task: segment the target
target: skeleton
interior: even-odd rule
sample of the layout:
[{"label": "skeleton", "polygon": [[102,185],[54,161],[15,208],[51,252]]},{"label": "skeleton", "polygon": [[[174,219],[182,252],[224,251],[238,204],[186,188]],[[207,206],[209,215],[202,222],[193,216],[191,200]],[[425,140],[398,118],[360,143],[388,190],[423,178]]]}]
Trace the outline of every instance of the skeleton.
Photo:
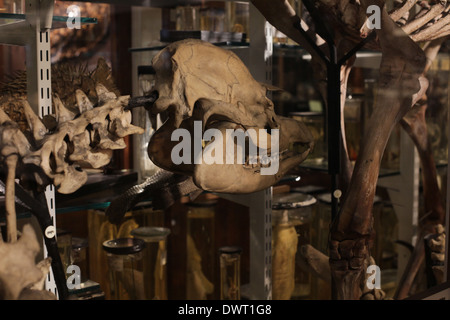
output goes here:
[{"label": "skeleton", "polygon": [[[113,150],[124,149],[126,145],[123,138],[132,134],[142,134],[144,130],[131,124],[131,112],[126,110],[130,96],[118,96],[105,87],[110,85],[110,73],[106,72],[104,84],[96,81],[104,70],[104,61],[99,61],[97,73],[81,74],[79,83],[73,79],[68,79],[72,84],[72,91],[57,89],[65,86],[61,80],[53,97],[54,115],[49,115],[42,121],[33,111],[26,99],[11,95],[3,106],[11,115],[10,103],[21,106],[20,115],[26,119],[28,130],[22,131],[19,124],[11,119],[4,110],[0,108],[0,162],[6,174],[4,189],[5,198],[7,233],[7,247],[17,242],[15,202],[22,202],[33,211],[34,202],[24,199],[27,195],[23,193],[16,200],[15,189],[15,179],[19,178],[21,192],[23,188],[40,195],[49,184],[53,184],[58,192],[66,194],[74,192],[86,182],[87,174],[82,168],[101,168],[110,162]],[[71,106],[65,106],[58,92],[62,95],[65,101],[76,101],[77,111]],[[83,86],[86,92],[82,91]]]},{"label": "skeleton", "polygon": [[[370,237],[373,233],[371,211],[378,175],[381,157],[393,126],[400,121],[415,143],[421,159],[424,181],[426,207],[432,212],[428,218],[405,274],[406,278],[400,283],[398,298],[402,298],[407,295],[424,255],[422,242],[424,234],[437,232],[437,225],[443,223],[443,207],[436,181],[436,173],[426,133],[426,125],[423,117],[426,106],[412,108],[424,95],[428,85],[425,75],[442,42],[443,38],[450,33],[447,1],[395,1],[397,7],[388,14],[383,0],[359,1],[304,1],[312,10],[311,14],[324,16],[329,23],[326,27],[316,26],[316,34],[297,16],[287,1],[252,0],[252,2],[272,25],[298,43],[311,53],[318,81],[322,94],[326,97],[326,78],[325,67],[321,56],[329,54],[328,48],[324,44],[332,29],[338,31],[333,34],[338,57],[344,56],[355,43],[359,43],[371,33],[376,33],[377,39],[367,39],[366,47],[382,50],[382,58],[377,103],[368,125],[368,134],[363,139],[359,156],[353,169],[348,159],[343,130],[341,140],[343,160],[341,164],[340,188],[344,193],[343,201],[338,215],[332,225],[330,236],[330,270],[336,289],[336,299],[360,299],[364,291],[362,287],[366,265],[369,260]],[[375,5],[381,9],[381,28],[373,31],[368,27],[366,12],[370,5]],[[347,82],[353,60],[349,59],[347,63],[341,67],[341,101],[345,101]],[[421,11],[414,17],[409,17],[409,11],[416,3],[420,3]],[[428,41],[423,51],[415,42]],[[306,32],[299,32],[299,23]],[[315,43],[321,50],[315,50]],[[341,123],[343,107],[341,102]]]},{"label": "skeleton", "polygon": [[[264,189],[276,183],[290,170],[305,159],[313,146],[313,138],[302,122],[276,115],[272,101],[265,95],[270,88],[254,80],[247,68],[237,56],[233,53],[203,41],[190,39],[170,44],[153,58],[152,65],[156,72],[156,83],[148,99],[147,107],[151,114],[168,113],[168,119],[152,136],[148,146],[149,157],[162,170],[142,184],[133,188],[126,194],[113,201],[106,212],[111,222],[120,221],[124,214],[138,202],[152,194],[154,199],[163,203],[163,207],[171,204],[176,197],[160,200],[170,191],[174,194],[194,194],[199,190],[229,193],[250,193]],[[252,165],[247,154],[245,163],[239,164],[235,156],[233,164],[226,163],[226,151],[223,152],[223,164],[194,163],[195,151],[191,153],[191,163],[174,164],[171,153],[178,142],[172,141],[171,136],[175,129],[186,129],[195,138],[194,128],[196,120],[202,123],[202,133],[209,129],[218,129],[225,138],[229,129],[246,131],[250,129],[267,129],[267,141],[271,141],[271,130],[279,129],[279,170],[273,175],[260,175],[264,164],[259,157]],[[202,152],[209,145],[215,148],[225,148],[226,140],[211,140],[203,145]],[[267,154],[272,156],[269,143],[262,146],[262,134],[259,138],[249,137],[255,145],[265,148]],[[141,99],[135,106],[145,104],[145,99]],[[196,142],[192,141],[190,145],[194,146]]]}]

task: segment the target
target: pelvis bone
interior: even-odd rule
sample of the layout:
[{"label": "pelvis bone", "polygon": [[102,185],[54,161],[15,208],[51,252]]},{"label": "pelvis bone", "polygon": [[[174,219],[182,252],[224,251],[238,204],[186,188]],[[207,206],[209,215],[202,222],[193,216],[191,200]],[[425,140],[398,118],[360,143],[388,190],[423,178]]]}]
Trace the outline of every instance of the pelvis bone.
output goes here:
[{"label": "pelvis bone", "polygon": [[[274,184],[291,169],[305,159],[313,146],[313,137],[303,124],[292,119],[275,115],[273,102],[267,98],[268,87],[256,81],[241,60],[232,52],[199,40],[189,39],[173,43],[157,54],[152,61],[157,75],[153,95],[158,97],[150,109],[151,114],[166,112],[169,118],[153,135],[148,146],[149,157],[156,165],[168,171],[193,177],[194,184],[206,191],[233,193],[249,193],[261,190]],[[268,156],[277,156],[279,166],[275,174],[261,175],[264,162],[258,157],[250,164],[249,148],[245,148],[245,161],[227,161],[226,139],[211,139],[207,141],[199,141],[203,152],[208,146],[215,150],[222,150],[223,161],[211,163],[201,163],[196,160],[196,151],[194,146],[199,144],[194,127],[200,123],[201,137],[209,129],[214,129],[226,138],[228,130],[242,130],[245,134],[252,129],[256,131],[265,130],[266,136],[249,136],[253,144],[264,150]],[[174,161],[172,151],[181,141],[173,138],[173,134],[178,128],[190,133],[190,160],[180,163]],[[272,139],[273,130],[277,130],[279,137],[278,141]],[[274,149],[267,141],[277,144],[278,154]]]}]

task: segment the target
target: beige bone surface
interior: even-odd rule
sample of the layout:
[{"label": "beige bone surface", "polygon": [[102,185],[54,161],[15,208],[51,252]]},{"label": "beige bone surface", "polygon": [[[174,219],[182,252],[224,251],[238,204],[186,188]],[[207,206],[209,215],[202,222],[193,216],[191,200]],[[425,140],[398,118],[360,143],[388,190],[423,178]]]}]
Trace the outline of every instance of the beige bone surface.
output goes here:
[{"label": "beige bone surface", "polygon": [[[19,299],[24,289],[38,291],[43,291],[43,282],[49,270],[49,261],[38,264],[35,263],[36,255],[40,252],[40,247],[33,229],[30,225],[24,225],[21,236],[16,242],[12,243],[0,242],[0,295],[2,299],[9,300],[14,300]],[[38,295],[41,299],[49,296],[46,294]]]},{"label": "beige bone surface", "polygon": [[[218,47],[204,41],[189,39],[170,44],[155,56],[152,63],[156,73],[155,85],[152,91],[157,93],[158,98],[150,109],[151,114],[168,112],[168,119],[152,136],[148,146],[148,154],[153,163],[166,170],[193,177],[194,183],[200,188],[208,191],[234,193],[249,193],[265,189],[280,180],[287,172],[305,159],[313,145],[313,139],[305,124],[275,115],[273,102],[267,97],[268,86],[256,81],[242,61],[233,52]],[[171,152],[179,142],[172,140],[172,134],[178,129],[187,130],[190,134],[192,147],[195,143],[194,121],[202,122],[201,134],[210,129],[217,129],[225,138],[227,130],[279,130],[279,169],[273,174],[261,175],[263,165],[260,158],[253,167],[240,163],[204,164],[193,163],[197,155],[191,152],[190,163],[174,163]],[[210,141],[210,147],[225,149],[226,139]],[[207,144],[203,144],[201,152],[205,150]],[[298,150],[295,146],[301,146]]]}]

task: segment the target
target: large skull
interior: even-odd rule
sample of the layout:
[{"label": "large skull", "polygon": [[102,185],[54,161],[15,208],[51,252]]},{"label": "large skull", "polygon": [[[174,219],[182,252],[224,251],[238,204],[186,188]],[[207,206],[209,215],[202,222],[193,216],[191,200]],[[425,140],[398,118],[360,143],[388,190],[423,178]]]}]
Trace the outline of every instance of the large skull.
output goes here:
[{"label": "large skull", "polygon": [[[207,191],[235,193],[248,193],[264,189],[274,184],[291,169],[305,159],[313,145],[313,138],[305,126],[293,119],[277,116],[272,102],[266,95],[268,88],[255,80],[240,59],[232,52],[199,40],[188,39],[171,44],[154,57],[153,64],[156,74],[156,81],[153,94],[159,96],[149,111],[153,114],[167,112],[168,119],[153,135],[148,146],[149,157],[157,165],[166,170],[192,176],[196,185]],[[245,161],[239,162],[236,151],[232,164],[226,158],[227,129],[241,130],[248,133],[252,128],[257,133],[264,129],[264,135],[246,137]],[[206,164],[198,161],[198,132],[202,136],[209,129],[216,129],[222,133],[223,139],[207,139],[200,141],[201,154],[209,150],[222,150],[223,163]],[[186,129],[190,134],[190,161],[179,163],[173,161],[172,150],[184,140],[171,138],[175,129]],[[275,173],[267,175],[260,174],[262,169],[271,165],[258,158],[250,158],[255,154],[249,154],[249,140],[260,150],[265,150],[270,156],[279,155],[279,167]],[[279,153],[271,152],[273,142],[277,143]],[[280,135],[278,139],[271,140],[275,132]]]}]

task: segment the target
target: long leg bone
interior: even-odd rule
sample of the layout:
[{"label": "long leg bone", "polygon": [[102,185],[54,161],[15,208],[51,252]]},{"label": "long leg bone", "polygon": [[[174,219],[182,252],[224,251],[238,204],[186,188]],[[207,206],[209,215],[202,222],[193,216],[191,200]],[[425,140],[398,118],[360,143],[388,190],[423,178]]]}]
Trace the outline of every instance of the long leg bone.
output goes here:
[{"label": "long leg bone", "polygon": [[382,155],[391,132],[398,121],[407,113],[410,108],[424,93],[427,87],[427,80],[422,76],[426,60],[423,51],[394,23],[385,10],[383,1],[363,1],[363,6],[378,5],[383,8],[381,18],[381,29],[376,30],[383,53],[380,74],[378,97],[373,114],[368,123],[368,134],[364,135],[359,156],[356,163],[349,189],[337,218],[333,223],[331,230],[330,253],[330,262],[333,280],[337,289],[337,299],[358,299],[361,295],[360,283],[365,272],[364,263],[368,257],[369,247],[369,241],[372,231],[372,218],[371,213]]},{"label": "long leg bone", "polygon": [[15,195],[14,188],[16,173],[16,168],[19,156],[22,156],[29,151],[29,145],[24,135],[20,131],[17,124],[11,121],[11,120],[0,108],[0,139],[4,145],[0,155],[0,159],[3,158],[7,168],[6,186],[5,195],[6,218],[7,224],[7,242],[15,242],[17,239],[17,229],[15,205]]},{"label": "long leg bone", "polygon": [[[430,141],[427,132],[427,126],[425,116],[425,112],[427,108],[426,97],[422,102],[414,106],[400,122],[402,126],[414,142],[420,158],[422,171],[424,203],[426,215],[421,222],[421,229],[416,245],[397,288],[396,299],[402,299],[407,297],[419,270],[425,258],[425,252],[423,240],[428,233],[434,234],[438,231],[437,226],[444,223],[445,214],[444,203],[437,181],[437,174]],[[424,74],[428,71],[441,46],[443,39],[439,39],[428,44],[424,49],[427,59],[427,65]]]}]

